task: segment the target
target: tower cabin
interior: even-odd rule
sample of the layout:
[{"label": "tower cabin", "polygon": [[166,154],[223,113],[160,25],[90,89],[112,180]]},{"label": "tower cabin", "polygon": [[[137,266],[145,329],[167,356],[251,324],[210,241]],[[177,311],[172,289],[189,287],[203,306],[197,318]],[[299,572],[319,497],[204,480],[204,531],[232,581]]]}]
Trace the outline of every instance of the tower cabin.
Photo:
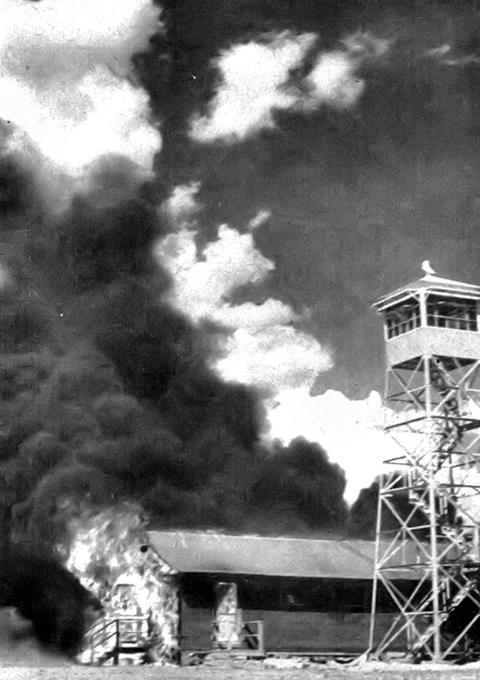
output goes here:
[{"label": "tower cabin", "polygon": [[427,355],[433,355],[440,358],[447,369],[454,368],[453,361],[459,366],[464,366],[480,359],[480,286],[443,278],[431,273],[426,273],[423,277],[384,296],[372,307],[384,317],[384,326],[387,366],[410,370],[416,366],[420,357]]}]

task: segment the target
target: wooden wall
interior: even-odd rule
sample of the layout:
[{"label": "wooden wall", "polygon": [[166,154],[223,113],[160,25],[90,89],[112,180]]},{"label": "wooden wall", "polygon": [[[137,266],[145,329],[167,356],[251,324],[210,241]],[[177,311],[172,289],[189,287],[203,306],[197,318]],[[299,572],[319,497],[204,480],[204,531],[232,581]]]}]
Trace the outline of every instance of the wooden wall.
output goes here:
[{"label": "wooden wall", "polygon": [[[317,579],[290,579],[277,577],[211,574],[184,574],[181,578],[180,586],[182,594],[181,635],[181,646],[183,650],[207,650],[212,648],[211,636],[214,613],[214,599],[215,583],[219,581],[232,581],[237,583],[240,607],[245,621],[260,620],[264,621],[265,645],[267,651],[304,652],[344,651],[361,653],[367,649],[369,633],[371,597],[371,581],[346,582]],[[379,640],[392,621],[393,609],[384,601],[383,611],[377,615],[377,636]],[[403,649],[405,642],[399,638],[398,649]]]},{"label": "wooden wall", "polygon": [[[243,620],[264,620],[265,646],[267,652],[281,651],[286,652],[339,652],[364,652],[368,646],[370,615],[365,613],[287,612],[283,611],[243,610]],[[184,604],[182,608],[182,633],[181,646],[183,650],[207,650],[213,648],[210,636],[213,617],[213,610],[192,608]],[[380,614],[378,619],[377,634],[378,641],[392,620],[390,614]],[[403,649],[406,642],[399,640],[398,649]]]}]

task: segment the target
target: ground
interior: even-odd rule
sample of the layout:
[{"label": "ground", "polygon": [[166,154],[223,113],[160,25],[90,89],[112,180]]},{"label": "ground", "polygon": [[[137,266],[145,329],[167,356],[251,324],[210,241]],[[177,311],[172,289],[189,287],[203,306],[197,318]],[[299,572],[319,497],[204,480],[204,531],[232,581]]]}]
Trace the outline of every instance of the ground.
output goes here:
[{"label": "ground", "polygon": [[[370,664],[344,665],[338,664],[327,666],[318,664],[304,669],[292,668],[265,668],[261,662],[248,661],[243,665],[237,661],[237,667],[227,663],[223,668],[206,666],[188,667],[129,666],[117,667],[92,667],[76,665],[64,658],[41,649],[31,635],[16,635],[12,635],[12,621],[8,611],[4,610],[0,612],[0,680],[185,680],[378,680],[462,680],[480,680],[480,662],[458,666],[436,666],[425,664],[418,666],[408,666],[400,664]],[[17,634],[21,632],[17,625]]]},{"label": "ground", "polygon": [[0,680],[151,680],[231,680],[320,680],[375,680],[379,678],[383,680],[478,680],[480,676],[480,668],[459,667],[445,670],[421,669],[375,671],[336,669],[270,670],[234,669],[191,668],[129,667],[106,668],[72,667],[54,667],[0,667]]}]

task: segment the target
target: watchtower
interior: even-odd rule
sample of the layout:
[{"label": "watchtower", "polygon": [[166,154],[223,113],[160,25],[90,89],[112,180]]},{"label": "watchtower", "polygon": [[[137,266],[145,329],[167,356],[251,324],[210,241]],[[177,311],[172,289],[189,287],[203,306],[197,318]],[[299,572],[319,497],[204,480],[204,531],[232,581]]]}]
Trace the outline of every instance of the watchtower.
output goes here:
[{"label": "watchtower", "polygon": [[[480,473],[480,286],[437,277],[426,262],[423,277],[384,296],[372,307],[383,316],[386,350],[385,429],[398,445],[398,454],[385,460],[389,471],[381,477],[379,493],[370,647],[376,657],[394,647],[404,646],[411,657],[436,661],[459,658],[472,646],[472,634],[480,617],[479,566]],[[387,591],[398,614],[384,638],[375,646],[377,596],[379,587]],[[407,573],[411,585],[402,589],[393,578],[401,570]]]}]

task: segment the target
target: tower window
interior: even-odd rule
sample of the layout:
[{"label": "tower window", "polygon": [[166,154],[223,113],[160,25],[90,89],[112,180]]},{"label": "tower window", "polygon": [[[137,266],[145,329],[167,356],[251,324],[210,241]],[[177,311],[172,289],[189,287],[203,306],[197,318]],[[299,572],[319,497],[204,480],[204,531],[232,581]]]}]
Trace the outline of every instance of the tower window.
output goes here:
[{"label": "tower window", "polygon": [[386,320],[387,338],[392,338],[405,333],[419,327],[421,322],[419,301],[411,299],[400,305],[388,311],[386,315]]},{"label": "tower window", "polygon": [[478,331],[476,306],[476,302],[469,300],[453,298],[443,298],[440,296],[430,295],[427,300],[427,325],[441,328],[445,328],[459,330]]}]

